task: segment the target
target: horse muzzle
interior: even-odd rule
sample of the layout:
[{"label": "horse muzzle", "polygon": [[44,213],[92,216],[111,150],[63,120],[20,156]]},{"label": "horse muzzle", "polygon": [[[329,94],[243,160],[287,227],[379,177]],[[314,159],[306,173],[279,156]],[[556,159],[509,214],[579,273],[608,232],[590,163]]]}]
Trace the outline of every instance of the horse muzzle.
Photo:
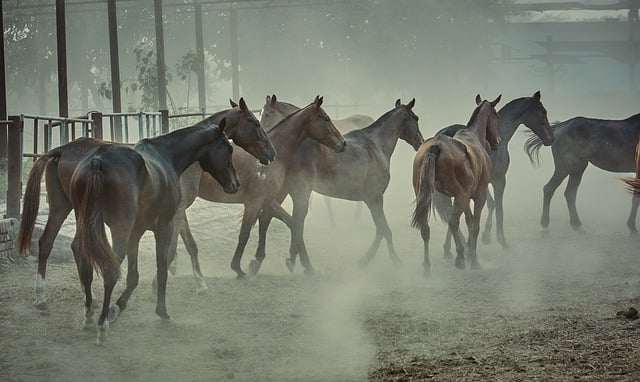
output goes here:
[{"label": "horse muzzle", "polygon": [[335,152],[340,153],[345,151],[346,145],[346,141],[344,140],[339,141],[341,142],[336,143],[336,144],[334,147]]},{"label": "horse muzzle", "polygon": [[234,181],[232,182],[224,188],[225,193],[232,194],[233,194],[237,193],[240,187],[240,182],[238,181]]}]

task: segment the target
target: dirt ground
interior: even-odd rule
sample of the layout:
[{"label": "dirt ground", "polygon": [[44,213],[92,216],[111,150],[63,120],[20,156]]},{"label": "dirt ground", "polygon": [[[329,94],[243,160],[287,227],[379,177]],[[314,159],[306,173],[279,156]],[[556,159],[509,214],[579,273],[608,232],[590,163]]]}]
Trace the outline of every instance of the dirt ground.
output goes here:
[{"label": "dirt ground", "polygon": [[[155,271],[152,236],[144,236],[140,252],[141,282],[119,320],[109,329],[109,342],[101,347],[94,345],[96,333],[81,331],[83,298],[67,242],[74,226],[68,225],[57,242],[48,270],[47,293],[50,309],[46,315],[33,308],[35,269],[33,259],[0,262],[0,381],[215,381],[219,380],[266,381],[557,380],[640,380],[640,320],[617,316],[616,312],[640,306],[639,238],[629,236],[625,224],[630,201],[615,175],[588,170],[578,198],[586,234],[571,231],[560,188],[553,201],[551,232],[545,237],[538,228],[542,185],[550,174],[549,168],[529,169],[531,176],[525,181],[512,174],[506,196],[506,233],[512,249],[504,252],[495,242],[478,246],[482,269],[460,271],[444,260],[440,249],[445,230],[441,222],[432,223],[432,277],[422,277],[422,243],[418,232],[408,226],[413,197],[407,175],[397,171],[385,206],[402,266],[393,268],[383,245],[368,269],[361,271],[356,264],[369,245],[374,229],[367,212],[354,219],[355,203],[333,201],[337,222],[329,223],[322,197],[315,196],[307,225],[307,246],[318,275],[305,276],[299,266],[292,274],[284,266],[290,235],[280,222],[273,223],[269,233],[267,258],[258,276],[238,281],[229,267],[238,232],[240,207],[199,201],[187,212],[200,249],[200,259],[210,292],[198,296],[184,247],[179,247],[178,274],[169,279],[167,305],[172,321],[162,321],[154,314],[155,298],[150,284]],[[242,260],[245,269],[254,252],[256,229]],[[412,155],[404,152],[393,162],[405,168]],[[102,294],[98,278],[95,291]],[[115,296],[123,290],[120,281]]]}]

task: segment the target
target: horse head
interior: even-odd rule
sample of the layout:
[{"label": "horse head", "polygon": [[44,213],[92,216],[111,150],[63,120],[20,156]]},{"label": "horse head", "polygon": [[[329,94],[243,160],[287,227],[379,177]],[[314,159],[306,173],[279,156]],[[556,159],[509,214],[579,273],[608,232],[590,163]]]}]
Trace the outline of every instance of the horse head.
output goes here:
[{"label": "horse head", "polygon": [[493,101],[483,100],[478,93],[476,97],[476,103],[478,106],[476,110],[478,113],[482,113],[486,118],[486,139],[493,150],[497,149],[501,141],[498,130],[498,122],[499,118],[495,108],[501,98],[501,94]]},{"label": "horse head", "polygon": [[201,168],[207,172],[220,183],[226,193],[232,194],[237,192],[240,186],[240,182],[234,165],[232,159],[233,148],[224,132],[227,120],[223,118],[217,127],[211,127],[214,131],[215,137],[212,144],[198,160]]},{"label": "horse head", "polygon": [[540,91],[536,91],[533,96],[529,98],[528,105],[523,115],[522,123],[541,139],[545,146],[550,146],[554,140],[553,130],[550,125],[547,116],[547,112],[540,100]]},{"label": "horse head", "polygon": [[307,130],[309,137],[328,147],[333,149],[337,152],[343,152],[347,144],[341,134],[334,125],[330,118],[321,106],[323,102],[323,97],[316,96],[315,101],[301,111],[300,110],[301,115],[307,122]]},{"label": "horse head", "polygon": [[404,121],[402,130],[401,130],[399,138],[410,144],[417,152],[418,149],[424,141],[424,139],[419,129],[418,122],[419,118],[412,110],[415,105],[415,98],[405,105],[401,105],[400,99],[397,100],[395,104],[396,109],[400,109],[404,114]]},{"label": "horse head", "polygon": [[276,152],[272,144],[260,123],[248,107],[243,98],[240,98],[238,105],[230,99],[230,103],[233,109],[229,109],[225,115],[226,125],[223,132],[239,146],[258,159],[262,165],[267,165],[275,159]]},{"label": "horse head", "polygon": [[289,103],[279,101],[274,93],[272,96],[267,95],[265,104],[261,111],[260,118],[260,122],[264,129],[268,131],[269,130],[290,114],[298,110],[298,107]]}]

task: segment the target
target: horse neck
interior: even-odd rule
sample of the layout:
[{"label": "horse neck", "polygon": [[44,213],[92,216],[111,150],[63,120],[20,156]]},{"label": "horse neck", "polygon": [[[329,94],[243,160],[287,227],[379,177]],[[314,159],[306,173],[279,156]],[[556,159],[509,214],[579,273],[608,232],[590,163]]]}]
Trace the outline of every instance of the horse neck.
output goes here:
[{"label": "horse neck", "polygon": [[381,117],[370,126],[361,130],[381,149],[386,158],[390,158],[394,151],[403,127],[403,118],[399,112],[397,114],[394,109]]},{"label": "horse neck", "polygon": [[499,119],[498,124],[498,133],[504,146],[506,146],[515,133],[517,129],[522,123],[523,116],[525,111],[524,107],[526,100],[525,98],[520,98],[512,101],[508,103],[502,108],[498,112]]},{"label": "horse neck", "polygon": [[221,111],[217,112],[210,116],[204,119],[197,123],[197,125],[218,125],[231,109]]},{"label": "horse neck", "polygon": [[170,163],[177,174],[180,175],[192,164],[198,160],[208,145],[213,142],[213,136],[211,127],[197,126],[192,126],[169,134],[150,139],[144,140],[134,146],[135,149],[139,151],[154,152],[162,158]]},{"label": "horse neck", "polygon": [[465,129],[475,136],[478,140],[483,145],[487,138],[487,134],[488,116],[485,112],[476,117],[475,121],[469,126]]},{"label": "horse neck", "polygon": [[289,116],[280,122],[270,130],[267,133],[277,153],[276,160],[287,161],[291,159],[304,139],[308,137],[308,134],[305,127],[308,123],[308,116],[300,110]]}]

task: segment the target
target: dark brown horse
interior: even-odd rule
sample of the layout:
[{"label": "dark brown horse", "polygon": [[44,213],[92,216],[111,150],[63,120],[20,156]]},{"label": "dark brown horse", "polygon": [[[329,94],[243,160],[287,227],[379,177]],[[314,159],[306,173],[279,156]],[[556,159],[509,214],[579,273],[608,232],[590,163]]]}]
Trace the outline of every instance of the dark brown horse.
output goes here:
[{"label": "dark brown horse", "polygon": [[[281,194],[286,176],[294,157],[303,143],[313,141],[318,142],[336,152],[345,151],[346,142],[321,106],[324,98],[316,97],[313,103],[289,115],[266,133],[278,152],[276,159],[268,166],[259,166],[253,158],[238,150],[234,152],[233,160],[243,185],[237,194],[231,195],[224,193],[218,184],[207,174],[203,172],[190,183],[191,194],[185,193],[184,203],[188,206],[198,197],[209,201],[227,203],[240,203],[244,205],[244,212],[236,249],[230,266],[240,278],[246,275],[241,266],[241,259],[252,228],[261,210],[266,209],[290,226],[292,217],[274,201]],[[181,233],[188,247],[196,247],[195,241],[189,230],[185,229]]]},{"label": "dark brown horse", "polygon": [[[498,111],[499,120],[498,125],[498,131],[501,141],[498,149],[493,150],[486,144],[487,150],[492,162],[493,171],[490,183],[494,190],[495,200],[488,194],[487,204],[488,212],[482,237],[484,242],[490,242],[493,214],[495,208],[496,228],[497,238],[504,250],[508,248],[504,233],[503,197],[506,186],[506,176],[510,163],[510,155],[508,149],[509,142],[521,124],[525,126],[540,139],[541,143],[547,146],[552,144],[554,139],[552,130],[549,124],[546,110],[540,100],[541,96],[539,90],[530,97],[523,97],[512,100]],[[465,125],[451,125],[441,130],[437,133],[452,136]],[[445,252],[450,257],[451,239],[451,232],[448,230],[444,246]]]},{"label": "dark brown horse", "polygon": [[[554,173],[543,189],[543,206],[541,224],[544,231],[548,231],[550,203],[555,191],[567,176],[569,177],[564,194],[569,211],[571,227],[578,232],[582,231],[582,224],[577,211],[576,204],[577,191],[584,173],[589,163],[605,171],[618,172],[636,172],[635,156],[637,139],[640,135],[640,113],[623,120],[607,120],[578,117],[553,125],[555,140],[551,146],[554,162]],[[539,150],[543,144],[537,136],[531,136],[524,147],[533,164],[539,157]],[[640,197],[633,197],[631,211],[626,224],[632,234],[637,234],[636,223],[637,210],[640,203]],[[606,150],[602,148],[606,144]]]},{"label": "dark brown horse", "polygon": [[[167,252],[180,197],[179,176],[196,161],[220,183],[228,193],[236,193],[240,185],[232,160],[232,147],[223,131],[226,120],[222,120],[219,127],[197,125],[154,138],[143,139],[131,147],[118,144],[106,144],[101,142],[78,163],[65,190],[76,216],[76,233],[72,242],[72,249],[85,294],[85,328],[94,327],[91,287],[94,269],[104,278],[104,299],[98,323],[97,345],[107,341],[107,327],[127,307],[127,302],[138,283],[139,277],[137,263],[139,241],[146,230],[151,230],[155,236],[158,286],[156,312],[162,319],[170,319],[166,309],[165,299],[167,275]],[[120,274],[120,264],[126,255],[128,259],[126,288],[114,306],[110,307],[111,295]],[[69,146],[86,147],[85,141],[92,138],[84,138],[55,149],[39,159],[34,166],[36,173],[41,171],[51,159],[56,157]],[[31,174],[25,197],[25,214],[29,215],[34,203],[40,196],[34,181],[37,177]],[[112,242],[110,246],[105,232],[105,223],[110,227]]]},{"label": "dark brown horse", "polygon": [[[46,185],[49,214],[45,228],[39,240],[38,265],[35,287],[36,300],[34,305],[39,309],[48,309],[45,294],[45,283],[47,263],[55,238],[72,208],[68,192],[71,176],[78,163],[89,152],[100,146],[110,143],[89,139],[80,139],[75,143],[56,149],[49,153],[32,168],[27,185],[31,183],[38,189],[32,195],[39,195],[41,175],[46,171]],[[241,97],[238,105],[231,101],[232,108],[216,113],[198,123],[198,125],[217,125],[225,118],[225,133],[229,138],[264,164],[270,163],[275,158],[275,150],[258,121]],[[39,206],[39,199],[34,199],[28,204],[25,198],[18,240],[18,253],[28,253]],[[188,247],[190,253],[196,260],[193,264],[194,277],[199,286],[199,291],[206,289],[197,260],[197,254]],[[182,178],[195,171],[197,180],[202,171],[198,163],[195,163],[181,175],[181,187],[185,187]],[[180,218],[184,217],[185,221],[180,227],[187,225],[183,202],[176,213]],[[172,248],[176,247],[177,228],[176,233],[172,235]]]},{"label": "dark brown horse", "polygon": [[[386,241],[390,258],[395,262],[399,262],[392,240],[392,234],[384,213],[383,204],[383,197],[390,180],[390,160],[399,139],[404,140],[417,150],[423,140],[418,124],[418,118],[412,110],[415,104],[414,98],[405,106],[397,100],[394,107],[368,127],[351,131],[344,136],[347,143],[345,152],[338,155],[317,143],[309,141],[305,141],[289,166],[285,187],[278,199],[280,203],[288,193],[293,200],[293,226],[290,253],[287,265],[291,271],[295,263],[296,255],[300,254],[300,260],[307,273],[313,272],[304,243],[304,222],[308,212],[311,190],[330,197],[356,201],[363,201],[369,209],[376,227],[375,237],[365,257],[360,260],[360,265],[364,267],[374,258],[383,237]],[[265,257],[266,232],[271,217],[267,208],[260,216],[260,239],[256,258],[251,265],[251,272],[256,273]]]},{"label": "dark brown horse", "polygon": [[[429,245],[430,234],[429,219],[432,201],[437,202],[433,197],[436,191],[453,199],[453,209],[447,216],[449,227],[455,240],[457,255],[455,262],[456,268],[465,269],[464,244],[459,228],[460,216],[464,213],[469,232],[468,244],[469,258],[472,268],[479,268],[476,252],[481,213],[487,198],[488,187],[493,169],[489,155],[485,148],[485,141],[489,142],[492,149],[497,149],[501,141],[497,131],[498,117],[495,107],[501,97],[499,96],[492,102],[482,100],[479,95],[475,97],[477,106],[465,128],[460,130],[452,137],[441,134],[427,140],[419,149],[415,157],[413,167],[413,184],[416,197],[416,204],[412,219],[412,226],[419,229],[424,243],[424,271],[427,276],[430,272]],[[473,213],[470,204],[473,199]]]}]

